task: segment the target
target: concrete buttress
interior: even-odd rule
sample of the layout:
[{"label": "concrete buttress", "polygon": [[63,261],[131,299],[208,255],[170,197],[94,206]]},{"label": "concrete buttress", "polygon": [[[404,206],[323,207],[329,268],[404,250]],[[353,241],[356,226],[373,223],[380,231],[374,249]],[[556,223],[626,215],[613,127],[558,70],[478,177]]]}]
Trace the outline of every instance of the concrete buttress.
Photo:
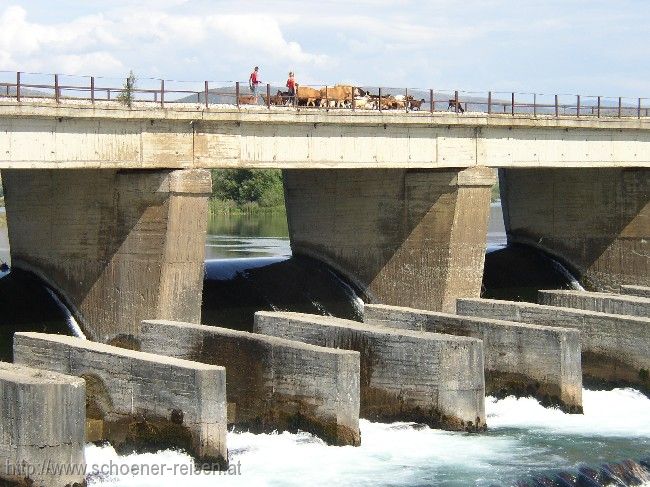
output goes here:
[{"label": "concrete buttress", "polygon": [[210,171],[204,170],[124,170],[96,169],[92,170],[4,170],[2,175],[5,193],[12,265],[35,273],[52,286],[76,315],[89,338],[106,343],[120,342],[138,335],[142,319],[155,318],[199,322],[200,317],[207,220],[207,202],[211,189]]}]

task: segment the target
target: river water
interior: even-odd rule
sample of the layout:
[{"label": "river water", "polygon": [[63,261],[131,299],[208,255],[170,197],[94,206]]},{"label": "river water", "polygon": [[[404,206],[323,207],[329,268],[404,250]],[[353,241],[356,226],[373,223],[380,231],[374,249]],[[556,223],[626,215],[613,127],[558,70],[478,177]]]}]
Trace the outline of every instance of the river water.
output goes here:
[{"label": "river water", "polygon": [[[331,447],[309,434],[254,434],[238,431],[229,431],[228,440],[232,475],[193,472],[189,456],[173,451],[143,454],[117,455],[111,446],[87,445],[86,452],[90,472],[95,464],[109,466],[112,474],[91,476],[89,485],[167,487],[182,481],[191,486],[413,486],[577,485],[557,479],[575,477],[581,467],[584,472],[627,459],[642,459],[650,456],[650,399],[632,389],[617,389],[609,391],[583,390],[584,415],[568,415],[556,409],[545,409],[532,398],[486,399],[488,432],[481,434],[443,432],[409,423],[382,424],[361,420],[362,445],[358,447]],[[309,259],[292,257],[285,218],[281,215],[217,217],[210,220],[206,251],[206,278],[204,288],[203,323],[249,329],[253,312],[261,309],[283,309],[358,318],[362,304],[353,287],[329,269]],[[567,278],[546,258],[528,250],[506,247],[499,206],[493,206],[489,231],[484,295],[524,298],[534,295],[536,287],[569,287]],[[141,471],[165,463],[164,475],[145,475]],[[6,260],[6,230],[0,230],[0,259]],[[629,479],[618,483],[609,481],[579,485],[641,485]],[[0,296],[0,312],[8,311],[12,304]],[[624,476],[632,470],[628,463],[618,475]],[[638,473],[645,481],[650,486],[650,475]],[[182,475],[182,468],[189,469],[191,476]],[[33,287],[29,295],[39,292]],[[133,476],[134,466],[140,474]]]}]

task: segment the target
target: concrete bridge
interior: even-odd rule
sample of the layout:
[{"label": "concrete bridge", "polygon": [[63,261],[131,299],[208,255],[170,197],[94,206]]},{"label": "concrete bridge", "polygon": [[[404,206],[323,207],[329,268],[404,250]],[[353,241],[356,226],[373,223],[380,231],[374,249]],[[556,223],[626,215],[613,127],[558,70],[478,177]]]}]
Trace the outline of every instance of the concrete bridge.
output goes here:
[{"label": "concrete bridge", "polygon": [[75,311],[90,338],[115,344],[140,334],[141,320],[155,318],[199,323],[208,197],[211,190],[209,168],[283,168],[288,221],[293,252],[322,259],[364,290],[366,301],[440,311],[453,311],[456,299],[480,296],[491,186],[498,168],[508,240],[535,246],[559,258],[592,290],[617,290],[622,285],[650,286],[650,118],[626,118],[440,113],[410,113],[211,107],[189,104],[135,106],[130,109],[116,103],[25,99],[0,101],[0,162],[5,194],[13,266],[33,271],[51,284]]}]

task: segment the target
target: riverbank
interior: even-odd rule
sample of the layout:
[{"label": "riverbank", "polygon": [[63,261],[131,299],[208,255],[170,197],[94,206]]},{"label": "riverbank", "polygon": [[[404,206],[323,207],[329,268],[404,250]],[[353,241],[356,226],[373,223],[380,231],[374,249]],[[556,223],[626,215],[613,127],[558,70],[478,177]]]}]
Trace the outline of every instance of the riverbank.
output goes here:
[{"label": "riverbank", "polygon": [[267,215],[271,214],[278,215],[282,215],[286,214],[286,210],[284,204],[271,206],[261,206],[258,202],[250,201],[240,204],[232,200],[223,200],[214,198],[210,198],[208,205],[209,213],[213,215]]}]

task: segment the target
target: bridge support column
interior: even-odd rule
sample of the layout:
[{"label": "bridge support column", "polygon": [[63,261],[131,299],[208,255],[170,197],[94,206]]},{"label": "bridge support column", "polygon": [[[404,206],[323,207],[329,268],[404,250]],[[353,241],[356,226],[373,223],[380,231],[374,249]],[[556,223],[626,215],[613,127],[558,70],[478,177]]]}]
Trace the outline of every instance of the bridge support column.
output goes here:
[{"label": "bridge support column", "polygon": [[109,343],[138,335],[142,319],[161,318],[194,322],[200,321],[205,237],[207,222],[207,198],[212,189],[209,170],[3,170],[12,266],[35,272],[53,287],[74,311],[86,333],[94,340]]},{"label": "bridge support column", "polygon": [[480,293],[485,252],[491,187],[495,180],[492,170],[482,167],[461,170],[346,169],[336,170],[284,170],[284,178],[288,223],[293,253],[314,257],[327,263],[357,284],[366,293],[366,299],[372,302],[414,307],[421,309],[455,311],[455,298],[470,296],[478,297]]},{"label": "bridge support column", "polygon": [[619,291],[621,284],[650,286],[650,169],[581,168],[577,169],[514,169],[500,170],[501,191],[508,242],[528,244],[552,254],[571,268],[586,288],[599,291]]}]

